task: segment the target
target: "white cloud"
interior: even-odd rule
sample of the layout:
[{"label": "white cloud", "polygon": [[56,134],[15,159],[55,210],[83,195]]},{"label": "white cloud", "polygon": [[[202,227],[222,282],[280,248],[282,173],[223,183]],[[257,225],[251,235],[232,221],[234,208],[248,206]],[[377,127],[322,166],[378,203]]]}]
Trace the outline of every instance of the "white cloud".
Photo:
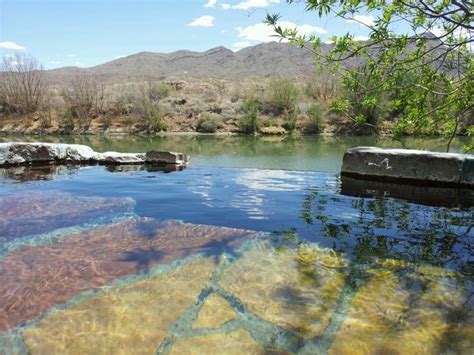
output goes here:
[{"label": "white cloud", "polygon": [[214,25],[214,19],[216,19],[212,16],[201,16],[190,23],[186,26],[205,27],[213,27]]},{"label": "white cloud", "polygon": [[229,4],[227,3],[223,3],[219,5],[225,10],[227,10],[231,8],[232,6]]},{"label": "white cloud", "polygon": [[346,21],[352,23],[356,23],[362,26],[364,25],[369,26],[373,26],[374,24],[374,17],[370,15],[356,15],[352,17],[354,18]]},{"label": "white cloud", "polygon": [[[464,40],[472,38],[474,38],[474,32],[473,30],[465,29],[460,29],[458,28],[452,32],[452,36],[454,39],[459,41],[460,40]],[[439,26],[434,26],[429,29],[429,30],[434,36],[439,37],[446,35],[446,31],[443,27]],[[474,51],[474,42],[473,44],[472,42],[467,44],[467,46],[470,51]],[[451,37],[451,36],[446,36],[448,37],[446,38],[441,38],[441,41],[446,41],[447,38]]]},{"label": "white cloud", "polygon": [[369,39],[369,37],[362,35],[356,35],[358,36],[354,36],[353,40],[356,41],[368,41]]},{"label": "white cloud", "polygon": [[5,42],[0,42],[0,48],[13,50],[24,51],[26,50],[26,48],[12,41],[3,41]]},{"label": "white cloud", "polygon": [[248,10],[254,8],[264,8],[269,6],[273,4],[277,4],[280,3],[280,0],[246,0],[232,6],[233,9]]},{"label": "white cloud", "polygon": [[[248,26],[244,28],[240,27],[237,28],[238,34],[239,37],[246,41],[263,42],[269,42],[277,40],[273,27],[267,25],[263,23],[259,23],[254,25]],[[300,35],[319,34],[326,34],[327,32],[322,28],[306,24],[300,25],[290,22],[286,21],[282,21],[277,24],[283,28],[290,28],[292,29],[297,28]]]},{"label": "white cloud", "polygon": [[62,62],[57,60],[53,60],[49,62],[50,64],[57,65],[61,64]]},{"label": "white cloud", "polygon": [[252,42],[248,41],[237,41],[239,42],[235,42],[232,46],[232,49],[233,51],[237,51],[244,48],[248,47],[252,45]]},{"label": "white cloud", "polygon": [[206,8],[214,8],[216,6],[217,2],[217,0],[208,0],[208,2],[203,6]]}]

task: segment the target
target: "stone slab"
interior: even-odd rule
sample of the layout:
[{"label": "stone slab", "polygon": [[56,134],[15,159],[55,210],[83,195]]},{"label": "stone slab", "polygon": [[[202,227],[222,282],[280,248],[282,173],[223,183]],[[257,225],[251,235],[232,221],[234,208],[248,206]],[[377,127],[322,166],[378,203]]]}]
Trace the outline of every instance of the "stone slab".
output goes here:
[{"label": "stone slab", "polygon": [[343,175],[366,179],[378,180],[389,182],[404,182],[430,186],[433,185],[464,185],[474,187],[474,164],[472,158],[468,155],[449,153],[439,153],[417,150],[395,149],[385,149],[373,147],[356,147],[345,151],[341,173]]},{"label": "stone slab", "polygon": [[198,317],[193,324],[192,328],[212,328],[216,329],[218,328],[227,322],[235,318],[236,315],[235,312],[226,300],[213,292],[208,298],[199,312]]}]

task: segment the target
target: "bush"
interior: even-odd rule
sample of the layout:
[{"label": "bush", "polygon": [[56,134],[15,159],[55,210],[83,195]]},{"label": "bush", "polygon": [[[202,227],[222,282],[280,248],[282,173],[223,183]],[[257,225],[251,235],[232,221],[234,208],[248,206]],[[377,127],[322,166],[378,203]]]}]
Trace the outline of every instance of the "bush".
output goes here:
[{"label": "bush", "polygon": [[287,111],[288,112],[294,109],[299,93],[297,88],[292,81],[285,79],[281,80],[272,80],[269,85],[269,95],[270,93],[269,103],[273,108],[277,114]]},{"label": "bush", "polygon": [[144,94],[147,99],[152,102],[158,102],[163,99],[169,96],[171,92],[171,86],[167,84],[161,82],[157,82],[153,83],[148,82],[142,90],[144,91]]},{"label": "bush", "polygon": [[157,104],[151,102],[147,100],[143,100],[143,117],[147,122],[151,130],[155,132],[163,131],[168,128],[164,122],[164,117],[166,116],[167,112]]},{"label": "bush", "polygon": [[195,129],[199,132],[206,133],[214,133],[217,131],[218,127],[218,122],[220,118],[220,116],[216,114],[210,113],[203,113],[197,124],[197,128]]},{"label": "bush", "polygon": [[308,120],[305,129],[308,133],[320,133],[322,130],[322,126],[324,119],[324,110],[319,103],[313,103],[310,107],[307,113]]},{"label": "bush", "polygon": [[260,104],[257,100],[250,99],[243,102],[242,109],[245,114],[240,120],[239,124],[241,132],[246,133],[253,133],[257,132],[258,126],[257,118]]},{"label": "bush", "polygon": [[285,111],[285,121],[283,125],[281,126],[287,130],[291,132],[292,132],[296,129],[297,123],[297,118],[300,112],[297,106],[294,106],[291,110],[287,111]]},{"label": "bush", "polygon": [[72,81],[69,87],[63,91],[62,95],[67,105],[67,110],[72,117],[81,119],[86,125],[90,120],[90,119],[104,112],[105,94],[105,88],[103,83],[100,83],[91,76],[83,75],[77,75]]},{"label": "bush", "polygon": [[0,68],[0,109],[7,114],[15,114],[13,113],[27,114],[36,112],[43,104],[49,92],[49,87],[46,78],[45,72],[40,64],[32,57],[26,54],[21,54],[17,53],[14,57],[5,57]]},{"label": "bush", "polygon": [[350,117],[357,125],[368,126],[373,130],[377,130],[380,122],[390,115],[390,107],[389,94],[386,92],[378,92],[376,89],[380,83],[375,82],[369,70],[366,66],[361,66],[358,71],[352,71],[347,73],[343,79],[343,95],[331,104],[332,111],[338,113],[344,113]]},{"label": "bush", "polygon": [[339,84],[333,73],[322,73],[308,81],[304,89],[305,95],[310,98],[322,104],[327,107],[331,102],[337,98],[339,90]]}]

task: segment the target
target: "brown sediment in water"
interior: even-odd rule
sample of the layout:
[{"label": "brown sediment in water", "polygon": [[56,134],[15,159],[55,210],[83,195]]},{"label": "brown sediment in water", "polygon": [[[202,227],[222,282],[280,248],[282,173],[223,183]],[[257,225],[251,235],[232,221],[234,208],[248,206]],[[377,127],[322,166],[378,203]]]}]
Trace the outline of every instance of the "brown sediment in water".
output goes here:
[{"label": "brown sediment in water", "polygon": [[55,305],[63,303],[84,291],[108,284],[119,278],[146,271],[158,264],[166,264],[198,252],[214,253],[235,246],[246,238],[256,234],[248,231],[210,226],[187,224],[174,221],[160,222],[147,218],[131,218],[131,219],[66,237],[54,244],[48,245],[26,247],[5,256],[0,262],[0,332],[13,327],[36,317]]},{"label": "brown sediment in water", "polygon": [[6,242],[24,236],[45,233],[55,229],[79,225],[104,217],[111,217],[132,211],[133,205],[133,200],[126,198],[116,198],[82,197],[54,191],[43,191],[18,194],[11,194],[0,196],[0,242]]}]

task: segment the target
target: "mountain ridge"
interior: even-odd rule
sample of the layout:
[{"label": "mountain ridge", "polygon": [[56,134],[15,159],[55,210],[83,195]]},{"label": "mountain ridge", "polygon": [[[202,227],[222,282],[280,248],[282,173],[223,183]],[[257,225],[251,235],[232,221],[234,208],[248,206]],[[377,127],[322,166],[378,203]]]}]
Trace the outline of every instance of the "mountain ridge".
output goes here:
[{"label": "mountain ridge", "polygon": [[132,81],[141,80],[145,78],[158,80],[172,77],[181,78],[186,77],[226,79],[230,80],[248,77],[293,77],[310,75],[314,70],[314,55],[309,51],[291,46],[285,43],[268,42],[245,48],[235,52],[225,47],[220,46],[200,52],[185,50],[180,50],[168,53],[159,53],[144,51],[87,68],[73,67],[65,67],[48,70],[48,74],[53,82],[61,83],[81,73],[93,75],[107,81]]}]

